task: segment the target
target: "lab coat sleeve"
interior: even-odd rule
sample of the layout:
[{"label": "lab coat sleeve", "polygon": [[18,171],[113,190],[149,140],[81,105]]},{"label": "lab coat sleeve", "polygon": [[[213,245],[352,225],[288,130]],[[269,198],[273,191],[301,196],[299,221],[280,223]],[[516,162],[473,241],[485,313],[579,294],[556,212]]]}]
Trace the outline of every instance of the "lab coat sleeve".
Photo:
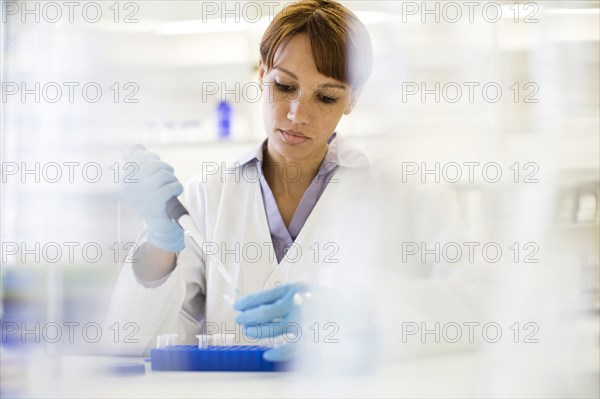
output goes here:
[{"label": "lab coat sleeve", "polygon": [[[104,321],[103,331],[109,331],[110,326],[128,330],[126,338],[115,334],[103,334],[103,351],[108,354],[138,356],[147,354],[151,348],[155,346],[157,335],[172,333],[178,334],[180,343],[193,343],[195,335],[199,333],[204,315],[206,291],[205,280],[205,264],[199,251],[185,236],[185,249],[178,254],[175,268],[166,278],[153,282],[141,282],[136,276],[131,262],[125,262],[118,277]],[[193,181],[187,187],[181,200],[200,229],[204,231],[205,225],[203,222],[204,204],[203,188]],[[144,233],[137,242],[138,248],[147,241]]]},{"label": "lab coat sleeve", "polygon": [[[455,190],[420,188],[413,191],[414,195],[406,203],[411,212],[402,212],[399,223],[403,222],[409,225],[400,235],[392,235],[402,244],[396,247],[400,252],[386,259],[383,271],[384,275],[383,284],[390,284],[384,291],[392,294],[393,302],[384,301],[387,313],[380,316],[388,331],[387,347],[396,347],[395,353],[405,358],[410,357],[479,349],[483,340],[466,337],[479,325],[477,332],[481,339],[481,326],[493,320],[492,311],[498,297],[499,265],[482,262],[480,258],[471,262],[465,253],[457,262],[451,262],[443,255],[442,248],[449,243],[464,248],[464,242],[481,242],[483,237],[473,237],[466,227],[462,216]],[[418,253],[412,257],[406,255],[406,244],[419,246]],[[455,333],[457,324],[464,336],[457,343],[447,337]],[[424,248],[431,252],[423,258]]]},{"label": "lab coat sleeve", "polygon": [[[307,312],[305,318],[306,344],[311,348],[305,354],[316,364],[321,364],[319,359],[337,359],[339,367],[362,366],[376,353],[377,360],[388,361],[474,350],[481,344],[481,326],[488,321],[496,298],[498,265],[464,262],[445,262],[430,255],[423,260],[420,253],[406,257],[407,244],[420,246],[424,242],[430,250],[436,243],[463,242],[470,241],[455,191],[438,187],[412,186],[400,183],[393,176],[384,180],[379,174],[368,171],[362,174],[352,171],[344,174],[343,169],[338,176],[339,191],[337,206],[342,215],[350,215],[340,228],[335,262],[321,265],[327,269],[327,289],[313,295],[311,313]],[[329,327],[330,336],[336,338],[337,345],[328,345],[332,340],[314,338],[313,331],[316,325]],[[467,330],[474,323],[480,323],[477,332],[480,338],[470,343]],[[462,328],[464,338],[455,343],[451,342],[456,324]]]},{"label": "lab coat sleeve", "polygon": [[[353,198],[347,211],[355,225],[361,227],[352,230],[353,245],[347,250],[340,246],[340,252],[345,259],[350,259],[337,274],[337,280],[343,279],[341,285],[367,294],[370,311],[363,311],[358,306],[350,314],[365,318],[365,324],[376,326],[373,336],[379,336],[383,357],[403,358],[479,349],[481,342],[481,326],[487,322],[496,321],[493,311],[499,297],[499,280],[501,265],[482,262],[480,257],[471,263],[466,253],[456,262],[448,262],[441,248],[448,243],[455,243],[464,249],[464,242],[486,242],[484,237],[474,237],[467,228],[457,193],[452,187],[405,183],[388,168],[389,173],[378,169],[349,182],[350,193],[344,193],[344,198]],[[445,340],[457,323],[465,335],[456,343]],[[479,339],[469,343],[469,326],[479,322]],[[344,324],[347,331],[353,328],[350,321]],[[339,206],[347,206],[344,201]]]}]

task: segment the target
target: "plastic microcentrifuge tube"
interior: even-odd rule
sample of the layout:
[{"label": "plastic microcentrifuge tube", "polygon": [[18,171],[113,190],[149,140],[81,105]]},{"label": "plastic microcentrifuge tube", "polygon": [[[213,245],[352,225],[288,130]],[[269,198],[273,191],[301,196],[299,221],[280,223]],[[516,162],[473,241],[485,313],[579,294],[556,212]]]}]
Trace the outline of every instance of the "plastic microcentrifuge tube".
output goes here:
[{"label": "plastic microcentrifuge tube", "polygon": [[304,302],[309,301],[313,295],[309,292],[302,292],[300,293],[295,293],[293,297],[293,301],[295,305],[300,306],[304,304]]},{"label": "plastic microcentrifuge tube", "polygon": [[214,334],[210,335],[200,334],[195,336],[199,339],[198,348],[206,348],[210,346],[229,346],[237,344],[237,338],[236,334],[230,333],[224,333],[222,334]]},{"label": "plastic microcentrifuge tube", "polygon": [[178,334],[174,334],[173,333],[169,334],[159,335],[157,337],[157,343],[156,348],[159,349],[177,345],[178,343]]},{"label": "plastic microcentrifuge tube", "polygon": [[198,348],[203,349],[201,348],[206,348],[213,345],[212,340],[213,342],[212,335],[200,334],[195,336],[199,340],[198,344]]}]

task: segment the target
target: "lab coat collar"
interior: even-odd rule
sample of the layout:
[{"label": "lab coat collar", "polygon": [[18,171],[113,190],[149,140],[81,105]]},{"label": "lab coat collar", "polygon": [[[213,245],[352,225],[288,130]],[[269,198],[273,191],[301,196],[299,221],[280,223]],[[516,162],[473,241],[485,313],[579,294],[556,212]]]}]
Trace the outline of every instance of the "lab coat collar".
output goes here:
[{"label": "lab coat collar", "polygon": [[[328,141],[329,145],[328,151],[321,165],[327,165],[327,168],[321,168],[318,174],[326,173],[332,169],[331,165],[342,167],[355,168],[361,168],[370,166],[373,162],[365,152],[349,142],[342,136],[334,132]],[[264,151],[267,145],[267,138],[237,160],[236,167],[240,167],[253,161],[257,161],[262,165]]]}]

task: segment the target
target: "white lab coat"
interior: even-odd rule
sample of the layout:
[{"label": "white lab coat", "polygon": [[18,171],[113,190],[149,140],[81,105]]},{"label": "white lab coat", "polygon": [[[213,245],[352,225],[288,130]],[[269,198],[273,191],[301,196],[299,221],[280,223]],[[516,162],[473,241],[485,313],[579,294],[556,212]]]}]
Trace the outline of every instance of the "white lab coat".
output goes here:
[{"label": "white lab coat", "polygon": [[[231,173],[197,177],[188,184],[181,199],[212,250],[216,247],[224,265],[237,280],[240,291],[244,295],[272,288],[280,284],[303,281],[326,285],[342,284],[348,287],[365,287],[365,292],[371,291],[366,282],[370,278],[376,290],[379,265],[396,261],[394,244],[389,242],[398,238],[397,229],[386,229],[395,223],[391,218],[400,218],[400,224],[413,226],[411,240],[420,240],[430,233],[437,234],[449,226],[445,219],[452,219],[452,215],[445,211],[446,200],[432,199],[431,207],[427,206],[420,191],[401,188],[392,212],[386,210],[388,196],[395,191],[378,185],[378,172],[366,154],[339,135],[330,145],[340,168],[328,185],[306,222],[295,243],[278,265],[273,250],[255,165],[249,165],[237,175]],[[197,343],[195,336],[201,332],[202,321],[210,325],[208,333],[239,333],[239,327],[234,321],[237,314],[222,296],[229,291],[226,283],[209,259],[205,265],[198,251],[186,236],[186,247],[178,256],[176,268],[164,281],[144,285],[137,281],[130,263],[125,263],[116,284],[106,319],[107,325],[133,323],[140,329],[135,332],[135,342],[111,342],[108,352],[129,355],[140,355],[155,346],[157,334],[177,333],[182,343]],[[423,277],[444,273],[422,264],[415,267],[400,263],[396,271],[402,269],[399,279],[418,279],[417,289],[412,294],[427,297]],[[408,306],[412,302],[409,297],[405,303],[398,303],[398,309],[405,307],[418,316],[420,309]],[[444,312],[448,313],[448,309],[437,309],[432,313]],[[460,312],[466,309],[461,301]],[[412,293],[407,287],[401,292]],[[229,171],[236,166],[228,164]],[[146,240],[142,236],[139,245]],[[423,209],[420,214],[415,207]]]}]

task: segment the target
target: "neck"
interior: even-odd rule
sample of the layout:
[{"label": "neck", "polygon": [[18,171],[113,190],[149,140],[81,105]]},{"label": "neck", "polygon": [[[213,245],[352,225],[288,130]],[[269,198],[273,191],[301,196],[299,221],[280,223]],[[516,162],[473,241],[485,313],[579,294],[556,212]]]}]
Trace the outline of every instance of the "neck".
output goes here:
[{"label": "neck", "polygon": [[267,143],[267,148],[264,154],[263,168],[263,172],[268,183],[272,191],[285,195],[303,195],[306,190],[310,185],[316,175],[328,149],[327,145],[307,158],[299,159],[292,159],[284,157],[279,154]]}]

